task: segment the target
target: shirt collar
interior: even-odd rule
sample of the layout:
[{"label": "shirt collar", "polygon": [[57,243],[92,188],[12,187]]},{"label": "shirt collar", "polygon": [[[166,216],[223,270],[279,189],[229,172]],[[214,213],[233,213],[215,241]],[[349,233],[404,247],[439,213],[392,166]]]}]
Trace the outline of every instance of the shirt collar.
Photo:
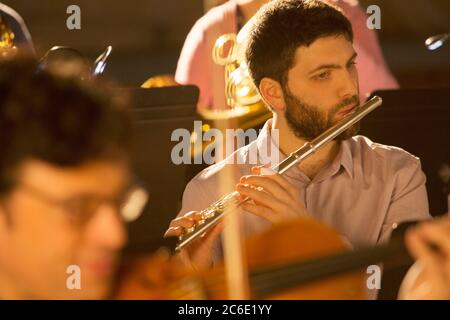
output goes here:
[{"label": "shirt collar", "polygon": [[[265,124],[257,138],[258,159],[261,164],[271,164],[271,166],[275,165],[287,158],[287,156],[280,151],[278,144],[274,141],[274,137],[272,135],[272,119],[269,119]],[[345,169],[349,176],[353,179],[353,159],[350,146],[350,140],[346,140],[341,142],[338,154],[330,165],[325,168],[316,176],[314,180],[319,182],[338,173],[341,166]],[[305,176],[297,166],[295,166],[286,173],[286,175],[296,179],[304,180]]]},{"label": "shirt collar", "polygon": [[351,146],[351,142],[352,138],[346,140],[341,143],[341,153],[342,153],[340,161],[342,165],[346,170],[350,177],[353,178],[354,174],[353,155],[352,157]]},{"label": "shirt collar", "polygon": [[337,174],[342,167],[352,179],[353,177],[353,164],[351,151],[350,146],[350,142],[347,140],[340,142],[339,151],[338,153],[332,162],[326,167],[321,170],[313,181],[320,182]]}]

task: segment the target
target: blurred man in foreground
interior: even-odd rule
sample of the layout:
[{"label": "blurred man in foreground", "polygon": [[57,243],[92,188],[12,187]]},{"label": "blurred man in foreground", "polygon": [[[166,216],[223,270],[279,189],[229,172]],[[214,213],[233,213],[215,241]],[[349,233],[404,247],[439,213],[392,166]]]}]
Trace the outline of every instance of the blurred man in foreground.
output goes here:
[{"label": "blurred man in foreground", "polygon": [[[99,299],[107,297],[110,292],[120,252],[126,241],[126,234],[120,214],[132,191],[128,161],[130,126],[125,108],[111,98],[92,83],[81,83],[69,77],[57,75],[50,72],[36,72],[36,63],[32,60],[18,59],[14,61],[0,61],[0,299]],[[70,286],[75,282],[78,275],[79,287]]]}]

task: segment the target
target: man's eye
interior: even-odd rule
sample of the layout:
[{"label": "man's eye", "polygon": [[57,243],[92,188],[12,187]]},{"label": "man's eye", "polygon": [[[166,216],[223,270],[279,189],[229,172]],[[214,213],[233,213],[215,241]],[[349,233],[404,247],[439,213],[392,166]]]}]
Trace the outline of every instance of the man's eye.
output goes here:
[{"label": "man's eye", "polygon": [[323,72],[315,76],[314,77],[315,80],[325,80],[329,78],[331,74],[330,71],[325,71],[327,72]]},{"label": "man's eye", "polygon": [[73,214],[78,214],[78,215],[87,213],[91,213],[99,205],[100,201],[94,198],[84,197],[83,198],[71,199],[65,202],[65,208]]},{"label": "man's eye", "polygon": [[67,201],[66,201],[64,206],[67,211],[72,214],[77,215],[81,215],[84,210],[86,206],[86,202],[82,200],[78,199],[71,199]]}]

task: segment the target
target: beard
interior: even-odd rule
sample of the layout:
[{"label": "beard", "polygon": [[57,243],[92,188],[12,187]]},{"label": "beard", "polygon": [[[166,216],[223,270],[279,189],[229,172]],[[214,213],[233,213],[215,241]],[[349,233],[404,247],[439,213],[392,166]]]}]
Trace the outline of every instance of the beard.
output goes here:
[{"label": "beard", "polygon": [[[344,107],[353,104],[359,104],[359,97],[356,95],[350,98],[345,99],[326,113],[321,112],[318,108],[312,105],[308,105],[298,98],[291,94],[288,90],[284,89],[283,91],[286,104],[285,116],[288,124],[296,137],[310,141],[316,138],[338,122],[335,118],[337,113]],[[359,131],[360,127],[360,123],[358,122],[335,138],[336,141],[341,141],[346,140],[356,135]]]}]

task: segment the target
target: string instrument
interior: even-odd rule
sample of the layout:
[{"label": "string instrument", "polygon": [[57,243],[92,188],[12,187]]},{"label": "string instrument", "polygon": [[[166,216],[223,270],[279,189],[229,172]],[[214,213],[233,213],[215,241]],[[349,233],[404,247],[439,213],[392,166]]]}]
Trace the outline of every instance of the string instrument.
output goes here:
[{"label": "string instrument", "polygon": [[[251,299],[322,300],[333,299],[339,300],[356,299],[367,299],[367,266],[395,259],[404,264],[409,264],[412,259],[407,255],[402,237],[394,237],[388,245],[354,251],[350,251],[344,239],[334,230],[312,219],[302,218],[290,222],[276,225],[272,228],[249,238],[246,242],[245,249],[248,264]],[[163,251],[150,258],[145,258],[124,268],[116,289],[115,299],[148,299],[165,300],[228,299],[229,293],[234,288],[228,288],[225,276],[225,265],[219,265],[213,269],[194,271],[186,268],[176,256],[171,256],[168,251]]]}]

